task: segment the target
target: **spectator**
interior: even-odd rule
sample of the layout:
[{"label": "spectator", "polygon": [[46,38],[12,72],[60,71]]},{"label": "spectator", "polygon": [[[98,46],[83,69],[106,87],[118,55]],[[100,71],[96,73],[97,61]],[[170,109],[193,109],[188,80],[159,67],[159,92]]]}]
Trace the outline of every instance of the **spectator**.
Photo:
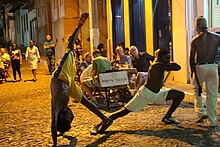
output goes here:
[{"label": "spectator", "polygon": [[130,57],[129,48],[125,47],[124,49],[124,53],[125,55]]},{"label": "spectator", "polygon": [[10,64],[10,56],[3,47],[2,49],[1,47],[0,52],[0,57],[2,62],[4,66],[4,68],[6,71],[6,77],[10,77],[10,76],[8,72]]},{"label": "spectator", "polygon": [[138,73],[136,79],[135,84],[136,82],[136,88],[135,93],[137,92],[141,85],[142,86],[146,80],[148,74],[148,70],[150,65],[150,61],[154,61],[155,57],[150,55],[147,53],[140,53],[137,48],[136,46],[131,46],[130,48],[130,52],[134,59],[132,63],[134,68],[136,68]]},{"label": "spectator", "polygon": [[40,60],[40,55],[37,47],[35,45],[34,47],[34,42],[35,41],[31,40],[29,42],[29,47],[27,47],[26,54],[25,53],[26,60],[28,60],[29,65],[32,71],[33,79],[33,80],[35,83],[37,79],[36,78],[36,73],[37,65]]},{"label": "spectator", "polygon": [[90,100],[94,102],[95,103],[97,103],[95,98],[93,97],[92,92],[90,89],[91,88],[95,88],[99,86],[100,85],[99,83],[98,74],[101,73],[105,72],[109,70],[111,70],[111,64],[109,60],[102,56],[101,57],[101,53],[100,50],[96,49],[95,49],[93,53],[94,59],[92,65],[93,65],[92,67],[92,71],[89,79],[84,80],[81,84],[82,90],[86,92],[89,96]]},{"label": "spectator", "polygon": [[20,48],[19,50],[16,43],[12,43],[12,50],[10,52],[11,61],[13,73],[14,80],[15,82],[17,81],[16,78],[16,72],[18,73],[20,80],[19,78],[18,82],[21,81],[22,81],[20,67],[22,63],[22,54],[20,50]]},{"label": "spectator", "polygon": [[49,73],[49,74],[53,74],[52,73],[55,69],[55,48],[56,44],[52,39],[50,35],[47,35],[46,38],[46,42],[44,42],[44,48],[46,51],[46,57]]},{"label": "spectator", "polygon": [[107,57],[107,52],[104,47],[104,45],[105,44],[101,43],[97,46],[97,49],[99,49],[101,54],[101,56],[106,57]]},{"label": "spectator", "polygon": [[80,69],[82,73],[92,62],[92,55],[88,52],[87,51],[84,55],[84,60],[80,65]]},{"label": "spectator", "polygon": [[130,68],[131,66],[132,68],[132,62],[130,57],[125,55],[122,47],[120,46],[119,45],[116,49],[116,54],[117,52],[118,59],[115,60],[119,60],[119,64],[128,64]]},{"label": "spectator", "polygon": [[[196,91],[195,106],[194,104],[195,109],[198,114],[198,118],[197,122],[203,122],[203,120],[208,119],[208,124],[211,128],[216,126],[217,117],[217,113],[218,91],[218,65],[216,62],[216,55],[218,50],[218,46],[220,46],[220,35],[208,31],[207,23],[205,18],[201,16],[200,16],[195,19],[196,30],[199,34],[193,38],[191,44],[190,59],[191,77],[193,77]],[[203,96],[201,96],[202,90],[201,86],[202,86],[205,81],[206,89],[206,106],[205,108]]]}]

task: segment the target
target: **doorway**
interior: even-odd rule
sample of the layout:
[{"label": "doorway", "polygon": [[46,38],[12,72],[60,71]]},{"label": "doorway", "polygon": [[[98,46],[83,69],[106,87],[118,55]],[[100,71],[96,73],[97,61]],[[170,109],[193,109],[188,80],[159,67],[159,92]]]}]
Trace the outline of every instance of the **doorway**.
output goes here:
[{"label": "doorway", "polygon": [[113,33],[112,31],[113,35],[113,50],[115,53],[115,49],[117,45],[118,44],[122,42],[124,42],[124,17],[123,4],[123,0],[113,0],[111,1],[112,7],[112,25],[113,29],[112,27]]},{"label": "doorway", "polygon": [[[172,0],[153,0],[153,29],[154,35],[153,33],[154,41],[154,51],[159,48],[165,48],[170,50],[172,55]],[[172,59],[172,56],[171,57]]]},{"label": "doorway", "polygon": [[145,13],[144,4],[144,0],[129,0],[130,20],[130,44],[133,45],[137,46],[138,50],[142,52],[146,52],[146,37],[145,20]]}]

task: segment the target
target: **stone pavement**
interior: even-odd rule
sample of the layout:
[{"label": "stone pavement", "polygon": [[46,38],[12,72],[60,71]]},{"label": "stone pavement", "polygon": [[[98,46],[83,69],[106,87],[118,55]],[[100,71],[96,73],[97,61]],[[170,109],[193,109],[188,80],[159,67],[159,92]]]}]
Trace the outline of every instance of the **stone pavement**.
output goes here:
[{"label": "stone pavement", "polygon": [[[73,121],[71,130],[62,137],[58,137],[58,145],[61,147],[65,147],[98,146],[102,147],[109,146],[114,147],[125,146],[131,147],[160,146],[220,146],[220,126],[213,129],[206,127],[206,124],[198,124],[194,123],[196,119],[196,113],[195,113],[192,105],[188,103],[182,103],[173,116],[179,120],[182,123],[178,125],[166,125],[161,123],[161,119],[168,109],[170,104],[168,103],[161,105],[150,105],[145,107],[144,110],[139,113],[131,113],[128,115],[115,121],[109,128],[105,134],[99,134],[95,136],[90,135],[90,130],[93,125],[101,121],[86,108],[79,103],[75,103],[70,100],[70,105],[75,117]],[[19,147],[52,146],[52,142],[50,128],[51,116],[50,112],[51,106],[50,100],[51,100],[49,85],[50,87],[50,75],[47,75],[47,66],[41,62],[37,71],[37,82],[22,82],[25,80],[32,79],[31,72],[27,67],[27,63],[24,62],[21,69],[23,81],[14,83],[9,81],[0,85],[0,146],[5,147],[12,146]],[[167,87],[171,86],[180,89],[185,87],[178,87],[181,83],[170,82],[166,82]],[[116,111],[119,108],[113,108],[108,111],[102,110],[103,113],[108,116],[112,112]],[[218,125],[220,125],[220,111],[218,111]]]}]

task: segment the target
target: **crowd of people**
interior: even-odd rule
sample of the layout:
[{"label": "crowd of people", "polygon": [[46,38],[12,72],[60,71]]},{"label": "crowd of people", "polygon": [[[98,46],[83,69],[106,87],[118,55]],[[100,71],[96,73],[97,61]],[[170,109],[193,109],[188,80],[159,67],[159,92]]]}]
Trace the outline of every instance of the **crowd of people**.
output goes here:
[{"label": "crowd of people", "polygon": [[[12,43],[10,48],[9,49],[3,48],[0,49],[0,71],[1,79],[5,79],[7,82],[7,78],[10,77],[9,70],[10,65],[12,68],[13,78],[13,82],[18,82],[22,81],[22,75],[21,70],[22,60],[23,62],[22,52],[19,48],[15,42],[13,43]],[[26,48],[24,58],[25,56],[25,60],[28,61],[29,69],[30,67],[33,78],[31,81],[37,82],[37,72],[36,72],[38,64],[40,61],[40,53],[38,47],[35,46],[33,40],[29,40],[29,46]],[[46,35],[46,40],[44,44],[44,48],[46,53],[46,57],[48,68],[48,69],[50,76],[55,69],[55,49],[56,43],[53,41],[52,40],[50,35]],[[18,74],[18,79],[17,77]]]}]

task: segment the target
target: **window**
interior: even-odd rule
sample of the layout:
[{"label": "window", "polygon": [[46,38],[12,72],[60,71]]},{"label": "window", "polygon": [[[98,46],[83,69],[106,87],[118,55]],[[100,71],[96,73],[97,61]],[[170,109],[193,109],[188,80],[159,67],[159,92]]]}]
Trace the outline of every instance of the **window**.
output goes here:
[{"label": "window", "polygon": [[26,31],[28,31],[29,30],[28,25],[28,14],[25,15],[26,19]]},{"label": "window", "polygon": [[56,9],[56,0],[53,0],[54,9]]}]

